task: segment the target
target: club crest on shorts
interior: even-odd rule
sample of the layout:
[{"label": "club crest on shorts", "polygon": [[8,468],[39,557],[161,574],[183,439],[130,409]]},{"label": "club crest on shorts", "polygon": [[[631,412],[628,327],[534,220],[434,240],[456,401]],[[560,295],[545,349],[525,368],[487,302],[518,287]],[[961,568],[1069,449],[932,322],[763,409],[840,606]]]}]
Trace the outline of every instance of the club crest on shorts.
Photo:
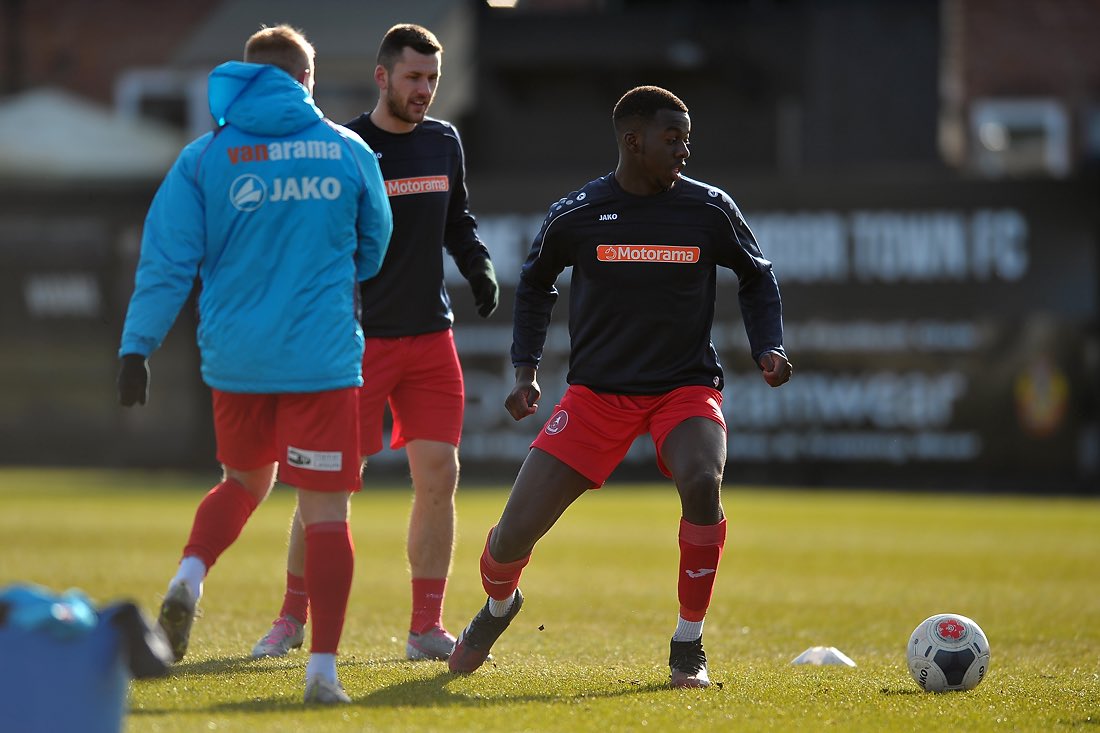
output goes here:
[{"label": "club crest on shorts", "polygon": [[550,419],[543,430],[549,435],[556,435],[564,430],[568,423],[568,413],[564,410],[558,410]]}]

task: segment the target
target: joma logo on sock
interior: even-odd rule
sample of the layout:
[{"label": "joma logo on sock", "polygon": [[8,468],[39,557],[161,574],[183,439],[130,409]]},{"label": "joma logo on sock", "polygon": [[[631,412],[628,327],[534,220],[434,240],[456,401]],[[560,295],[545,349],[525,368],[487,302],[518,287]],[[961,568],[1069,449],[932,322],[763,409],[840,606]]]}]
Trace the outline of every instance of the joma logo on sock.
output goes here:
[{"label": "joma logo on sock", "polygon": [[714,569],[703,568],[695,571],[688,569],[684,571],[689,577],[694,578],[699,578],[716,572],[717,571]]}]

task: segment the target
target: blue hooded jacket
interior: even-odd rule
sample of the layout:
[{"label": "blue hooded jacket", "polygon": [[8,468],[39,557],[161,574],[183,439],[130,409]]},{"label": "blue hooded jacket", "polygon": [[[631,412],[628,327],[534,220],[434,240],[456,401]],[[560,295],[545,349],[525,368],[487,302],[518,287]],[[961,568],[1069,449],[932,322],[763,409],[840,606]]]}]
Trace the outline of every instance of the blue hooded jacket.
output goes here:
[{"label": "blue hooded jacket", "polygon": [[249,393],[313,392],[361,385],[362,333],[356,314],[357,282],[373,277],[380,269],[392,230],[392,216],[378,164],[370,148],[354,133],[323,118],[306,89],[285,72],[273,66],[230,61],[215,68],[209,79],[209,107],[219,127],[186,146],[156,193],[146,218],[134,291],[128,308],[119,353],[148,356],[161,344],[192,289],[196,274],[201,280],[198,339],[204,382],[221,391]]}]

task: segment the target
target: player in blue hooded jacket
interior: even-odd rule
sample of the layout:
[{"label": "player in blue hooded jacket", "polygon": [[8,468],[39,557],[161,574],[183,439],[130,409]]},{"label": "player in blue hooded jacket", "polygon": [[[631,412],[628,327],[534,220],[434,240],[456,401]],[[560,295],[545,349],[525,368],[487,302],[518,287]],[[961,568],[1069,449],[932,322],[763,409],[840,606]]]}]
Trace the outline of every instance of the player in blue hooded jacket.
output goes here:
[{"label": "player in blue hooded jacket", "polygon": [[221,64],[209,76],[209,102],[217,128],[186,146],[157,192],[147,216],[135,284],[122,335],[118,386],[121,405],[145,404],[148,392],[148,357],[161,344],[198,277],[201,282],[198,338],[203,379],[212,389],[217,454],[225,477],[199,504],[182,560],[162,603],[159,619],[178,661],[186,652],[193,618],[207,572],[239,534],[254,509],[270,492],[276,478],[295,488],[306,537],[305,577],[314,612],[311,655],[306,672],[305,702],[330,703],[350,701],[336,678],[335,657],[345,617],[354,560],[348,521],[348,498],[360,485],[358,400],[364,339],[356,311],[358,283],[378,274],[392,230],[392,216],[380,171],[372,150],[354,133],[325,119],[312,100],[315,50],[299,31],[284,25],[258,30],[246,43],[244,61]]}]

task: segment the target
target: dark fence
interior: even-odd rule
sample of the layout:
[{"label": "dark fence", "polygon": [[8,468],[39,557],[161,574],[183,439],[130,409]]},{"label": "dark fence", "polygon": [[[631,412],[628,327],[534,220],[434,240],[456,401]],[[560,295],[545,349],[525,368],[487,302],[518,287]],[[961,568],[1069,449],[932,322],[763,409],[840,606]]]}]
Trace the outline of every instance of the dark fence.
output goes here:
[{"label": "dark fence", "polygon": [[[795,380],[777,391],[765,386],[748,357],[732,274],[721,278],[714,340],[727,372],[725,411],[730,431],[728,481],[820,485],[858,485],[1050,492],[1100,492],[1099,187],[1096,182],[846,182],[779,184],[756,180],[729,186],[715,179],[737,199],[767,256],[773,260],[784,294],[787,346],[796,368]],[[0,201],[0,378],[0,464],[213,466],[208,397],[198,377],[192,314],[186,311],[153,361],[152,399],[146,408],[125,411],[114,404],[115,350],[132,279],[144,210],[154,190],[146,187],[6,193]],[[448,281],[457,314],[456,337],[466,373],[468,404],[462,451],[465,477],[511,475],[564,387],[567,349],[567,274],[540,376],[545,404],[538,418],[515,424],[501,406],[513,380],[508,357],[511,297],[520,265],[550,199],[528,199],[514,181],[507,186],[473,185],[474,202],[505,291],[501,309],[489,322],[477,319],[467,287],[452,267]],[[652,445],[639,439],[620,474],[654,478]],[[387,451],[371,462],[378,470],[402,465],[403,456]]]}]

